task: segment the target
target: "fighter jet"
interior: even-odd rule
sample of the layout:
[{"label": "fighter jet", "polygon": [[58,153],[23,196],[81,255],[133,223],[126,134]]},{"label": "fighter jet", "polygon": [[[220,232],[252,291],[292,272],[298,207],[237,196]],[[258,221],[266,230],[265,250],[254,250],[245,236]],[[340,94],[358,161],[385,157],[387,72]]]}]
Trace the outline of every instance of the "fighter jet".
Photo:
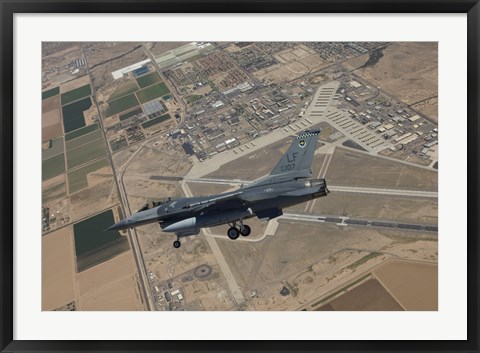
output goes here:
[{"label": "fighter jet", "polygon": [[282,209],[294,205],[327,195],[328,191],[325,179],[312,179],[312,173],[311,166],[320,130],[302,132],[296,137],[287,151],[273,169],[270,174],[257,180],[234,191],[214,195],[182,198],[168,198],[160,202],[147,205],[136,213],[111,226],[107,230],[117,230],[136,227],[154,222],[158,222],[163,232],[170,232],[175,234],[177,238],[172,245],[178,249],[181,245],[179,238],[199,234],[201,228],[227,224],[231,227],[227,230],[227,236],[233,240],[251,234],[251,228],[242,221],[256,216],[261,220],[267,221],[283,215]]}]

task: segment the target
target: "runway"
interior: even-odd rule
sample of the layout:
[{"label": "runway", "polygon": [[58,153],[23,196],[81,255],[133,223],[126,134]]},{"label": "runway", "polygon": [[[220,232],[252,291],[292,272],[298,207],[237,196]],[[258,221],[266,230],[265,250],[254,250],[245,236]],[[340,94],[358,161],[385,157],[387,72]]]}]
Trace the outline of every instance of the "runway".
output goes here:
[{"label": "runway", "polygon": [[371,220],[358,219],[354,218],[333,216],[312,215],[285,213],[281,218],[294,220],[315,222],[324,223],[333,223],[339,226],[356,226],[375,227],[396,229],[414,231],[419,231],[438,232],[438,226],[405,223]]}]

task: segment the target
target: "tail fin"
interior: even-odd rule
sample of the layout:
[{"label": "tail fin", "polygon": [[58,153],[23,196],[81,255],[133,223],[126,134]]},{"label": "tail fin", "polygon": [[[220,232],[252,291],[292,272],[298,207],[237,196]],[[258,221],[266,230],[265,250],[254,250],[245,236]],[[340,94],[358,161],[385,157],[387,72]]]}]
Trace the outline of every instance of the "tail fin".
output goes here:
[{"label": "tail fin", "polygon": [[306,170],[310,170],[319,135],[322,130],[316,130],[308,131],[300,133],[294,141],[288,150],[282,157],[269,175],[277,175],[294,171]]}]

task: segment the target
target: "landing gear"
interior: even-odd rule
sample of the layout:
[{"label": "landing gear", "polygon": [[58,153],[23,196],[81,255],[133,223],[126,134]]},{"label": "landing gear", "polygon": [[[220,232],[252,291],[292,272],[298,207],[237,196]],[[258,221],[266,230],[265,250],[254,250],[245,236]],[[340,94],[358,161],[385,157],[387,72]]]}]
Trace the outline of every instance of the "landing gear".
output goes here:
[{"label": "landing gear", "polygon": [[239,236],[240,235],[240,231],[235,227],[230,227],[227,232],[228,237],[233,240],[237,239]]},{"label": "landing gear", "polygon": [[238,239],[239,235],[246,236],[250,235],[251,231],[251,229],[248,225],[244,225],[241,219],[239,222],[239,226],[237,226],[237,222],[235,222],[229,223],[230,227],[227,232],[228,237],[233,240]]},{"label": "landing gear", "polygon": [[249,235],[250,235],[251,231],[251,228],[247,225],[241,224],[240,229],[240,231],[239,229],[241,235],[245,237]]},{"label": "landing gear", "polygon": [[173,243],[174,248],[178,249],[181,245],[180,241],[179,240],[175,240]]}]

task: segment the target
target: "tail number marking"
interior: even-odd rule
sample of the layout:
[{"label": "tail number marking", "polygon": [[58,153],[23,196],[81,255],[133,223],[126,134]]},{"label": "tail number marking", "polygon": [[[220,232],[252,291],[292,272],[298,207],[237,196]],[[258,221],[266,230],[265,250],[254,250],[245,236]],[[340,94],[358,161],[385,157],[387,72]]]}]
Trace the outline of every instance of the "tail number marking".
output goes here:
[{"label": "tail number marking", "polygon": [[289,171],[294,170],[295,166],[295,163],[293,163],[289,164],[283,165],[280,167],[281,171],[281,172],[285,172]]}]

